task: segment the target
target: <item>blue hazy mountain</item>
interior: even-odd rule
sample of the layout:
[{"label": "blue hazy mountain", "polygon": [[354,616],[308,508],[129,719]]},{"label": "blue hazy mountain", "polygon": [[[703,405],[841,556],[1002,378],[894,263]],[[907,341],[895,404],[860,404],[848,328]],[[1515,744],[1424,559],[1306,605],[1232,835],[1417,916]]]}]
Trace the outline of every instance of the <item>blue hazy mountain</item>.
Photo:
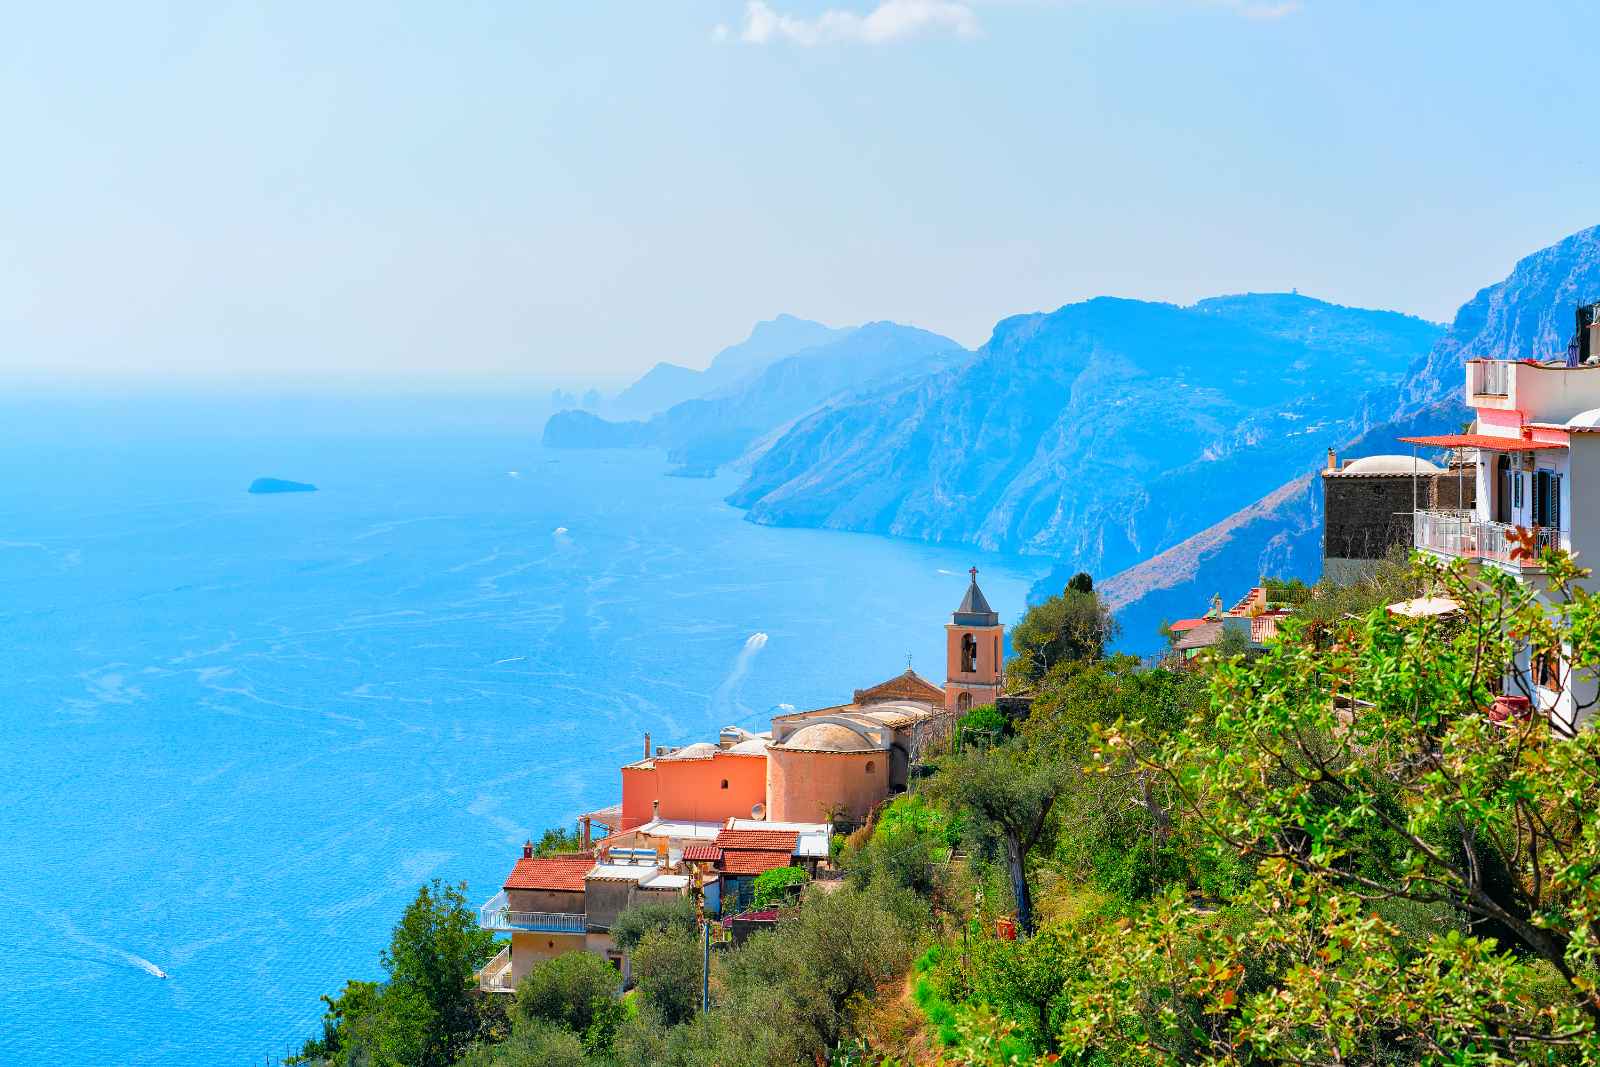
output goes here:
[{"label": "blue hazy mountain", "polygon": [[564,411],[552,416],[545,428],[544,444],[559,448],[658,447],[666,450],[670,459],[689,472],[705,472],[740,456],[792,420],[828,401],[880,383],[928,374],[968,358],[971,354],[949,338],[896,323],[874,322],[839,334],[825,343],[768,363],[763,369],[719,391],[680,403],[646,421],[611,421],[580,411]]},{"label": "blue hazy mountain", "polygon": [[317,490],[316,486],[312,484],[270,477],[262,477],[254,480],[248,488],[247,492],[257,495],[306,492],[313,492]]},{"label": "blue hazy mountain", "polygon": [[1105,297],[1001,321],[975,357],[945,371],[837,402],[799,419],[754,463],[744,484],[729,499],[760,523],[855,530],[1056,557],[1065,566],[1106,575],[1151,557],[1213,524],[1316,464],[1328,445],[1356,433],[1360,397],[1370,388],[1397,388],[1407,367],[1430,349],[1441,327],[1406,315],[1334,305],[1295,294],[1252,294],[1214,298],[1188,307]]},{"label": "blue hazy mountain", "polygon": [[[1372,390],[1363,398],[1358,423],[1346,439],[1328,441],[1348,457],[1406,451],[1398,436],[1455,431],[1472,416],[1463,401],[1463,361],[1476,358],[1550,357],[1564,355],[1576,305],[1600,299],[1600,227],[1588,228],[1521,259],[1506,278],[1483,289],[1460,308],[1447,330],[1396,386]],[[1101,587],[1117,606],[1129,647],[1146,649],[1160,642],[1154,632],[1163,620],[1198,613],[1213,593],[1238,594],[1264,573],[1315,580],[1321,569],[1322,497],[1312,464],[1299,476],[1172,549],[1110,578]],[[1065,565],[1041,583],[1036,593],[1053,592],[1071,572]]]},{"label": "blue hazy mountain", "polygon": [[729,386],[760,371],[772,363],[789,355],[842,338],[852,332],[850,327],[836,328],[783,313],[772,320],[758,322],[745,340],[720,351],[703,372],[669,362],[660,362],[615,398],[610,409],[621,415],[637,418],[647,417],[666,410],[676,404]]}]

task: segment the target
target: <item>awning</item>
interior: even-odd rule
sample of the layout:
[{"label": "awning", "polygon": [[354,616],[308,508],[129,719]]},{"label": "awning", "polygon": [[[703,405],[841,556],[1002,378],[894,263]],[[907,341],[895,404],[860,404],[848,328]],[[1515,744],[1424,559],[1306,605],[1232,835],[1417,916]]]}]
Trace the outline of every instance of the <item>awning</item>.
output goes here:
[{"label": "awning", "polygon": [[1400,441],[1429,447],[1450,448],[1477,448],[1496,451],[1515,452],[1562,449],[1569,448],[1567,442],[1549,442],[1533,441],[1521,438],[1504,437],[1482,434],[1449,434],[1425,436],[1401,437]]},{"label": "awning", "polygon": [[1460,606],[1455,600],[1443,597],[1423,597],[1387,605],[1387,611],[1391,614],[1411,618],[1435,617],[1448,615],[1460,611]]}]

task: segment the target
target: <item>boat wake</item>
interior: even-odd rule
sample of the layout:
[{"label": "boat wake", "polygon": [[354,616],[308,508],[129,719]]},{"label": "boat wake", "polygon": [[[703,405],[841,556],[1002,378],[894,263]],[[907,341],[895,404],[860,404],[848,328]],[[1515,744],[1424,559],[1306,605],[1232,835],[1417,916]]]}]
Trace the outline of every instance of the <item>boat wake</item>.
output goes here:
[{"label": "boat wake", "polygon": [[736,704],[736,695],[756,656],[768,644],[768,633],[756,632],[748,637],[724,681],[718,687],[713,698],[713,709],[720,713],[730,714],[736,710],[747,710]]}]

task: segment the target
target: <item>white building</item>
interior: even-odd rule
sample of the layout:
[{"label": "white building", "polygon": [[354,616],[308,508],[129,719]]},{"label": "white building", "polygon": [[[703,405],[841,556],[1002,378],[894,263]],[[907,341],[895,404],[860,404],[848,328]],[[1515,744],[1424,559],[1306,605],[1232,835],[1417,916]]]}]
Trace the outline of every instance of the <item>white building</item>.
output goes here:
[{"label": "white building", "polygon": [[[1512,534],[1520,527],[1534,532],[1539,546],[1557,546],[1572,553],[1579,564],[1600,570],[1600,357],[1600,325],[1586,325],[1567,360],[1471,360],[1466,363],[1466,402],[1477,414],[1474,432],[1401,439],[1419,446],[1461,449],[1475,457],[1476,497],[1470,510],[1433,510],[1418,506],[1414,515],[1414,547],[1442,557],[1466,559],[1479,566],[1500,568],[1545,592],[1545,574],[1537,559],[1514,559]],[[1593,716],[1598,677],[1592,665],[1572,666],[1564,655],[1534,656],[1524,649],[1504,687],[1507,694],[1527,696],[1558,728],[1570,731]]]}]

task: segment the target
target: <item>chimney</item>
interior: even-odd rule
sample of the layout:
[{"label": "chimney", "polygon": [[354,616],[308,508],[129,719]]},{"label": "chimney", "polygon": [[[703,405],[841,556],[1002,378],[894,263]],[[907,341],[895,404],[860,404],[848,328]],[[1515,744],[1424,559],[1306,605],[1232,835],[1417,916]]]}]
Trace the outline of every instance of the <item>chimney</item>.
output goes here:
[{"label": "chimney", "polygon": [[526,841],[523,847],[523,858],[528,859],[533,859],[534,849],[531,839]]},{"label": "chimney", "polygon": [[645,732],[644,737],[644,758],[649,759],[651,755],[651,738],[649,732]]},{"label": "chimney", "polygon": [[1338,458],[1335,448],[1330,447],[1327,451],[1327,469],[1330,471],[1335,471],[1339,469]]}]

